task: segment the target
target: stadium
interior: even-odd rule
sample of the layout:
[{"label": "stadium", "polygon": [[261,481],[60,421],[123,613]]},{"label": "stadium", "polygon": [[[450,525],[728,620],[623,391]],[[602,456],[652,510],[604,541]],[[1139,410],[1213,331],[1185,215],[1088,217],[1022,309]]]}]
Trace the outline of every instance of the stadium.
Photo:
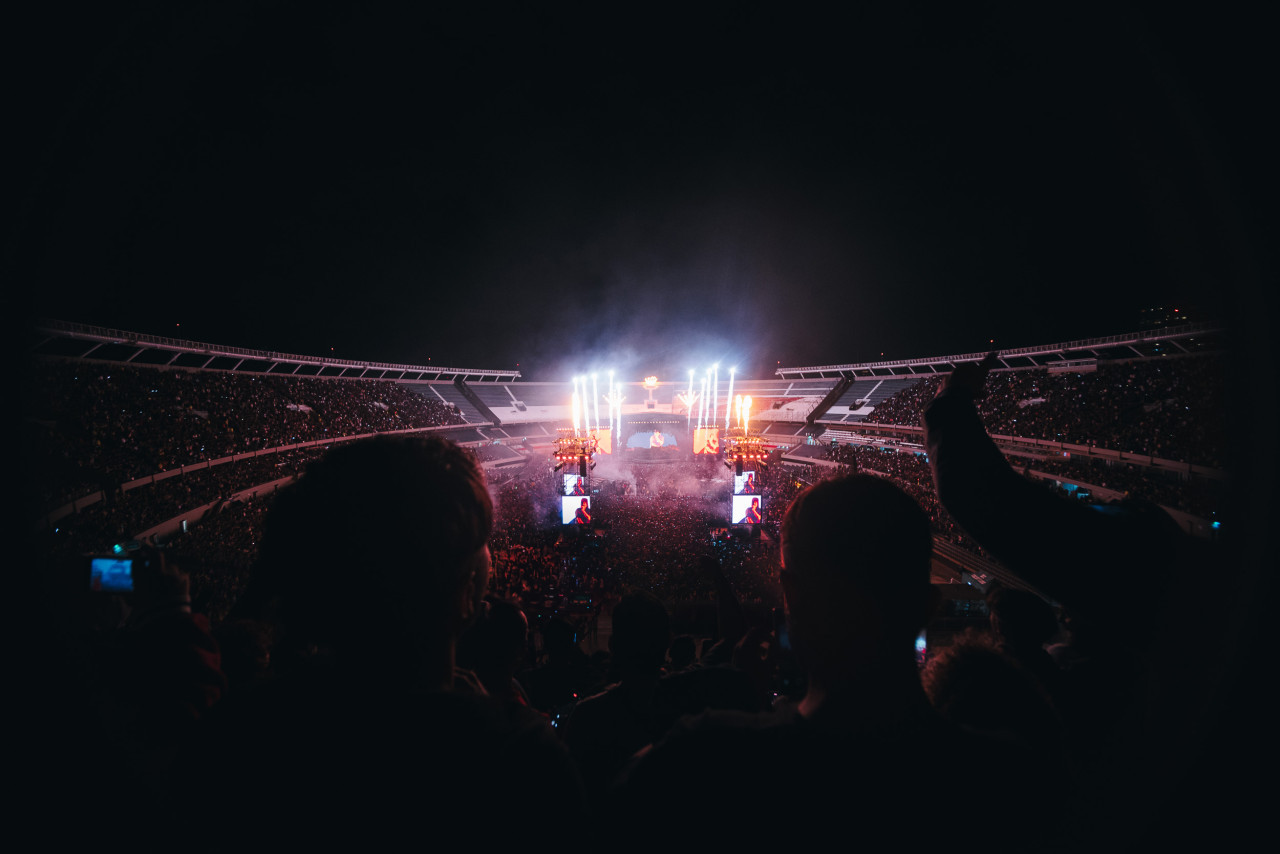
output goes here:
[{"label": "stadium", "polygon": [[[937,496],[921,423],[924,410],[957,366],[990,358],[983,352],[850,364],[779,367],[773,377],[719,377],[716,366],[680,379],[580,376],[561,383],[523,382],[518,371],[379,363],[252,350],[46,320],[32,341],[24,442],[36,511],[27,519],[41,563],[75,574],[88,554],[125,560],[159,552],[190,576],[190,609],[208,617],[232,685],[269,679],[271,652],[250,596],[264,524],[275,499],[332,449],[385,436],[439,436],[465,449],[484,471],[495,511],[488,596],[522,612],[529,627],[517,656],[521,700],[559,725],[572,718],[579,698],[607,686],[614,610],[640,590],[661,604],[693,656],[679,665],[672,645],[667,669],[715,667],[717,645],[737,637],[724,615],[727,595],[741,627],[775,628],[784,604],[778,581],[780,522],[791,500],[812,485],[859,472],[890,480],[926,510],[932,541],[929,580],[941,603],[915,643],[919,666],[965,648],[987,628],[996,591],[1022,591],[1065,618],[1062,603],[1002,565],[953,520]],[[1215,545],[1228,534],[1224,436],[1219,431],[1226,355],[1222,330],[1212,323],[1186,325],[996,352],[980,410],[983,423],[1013,471],[1062,503],[1116,508],[1142,501],[1156,507],[1190,541]],[[567,694],[548,685],[563,630],[590,670]],[[374,528],[329,531],[332,537],[359,540],[397,535]],[[785,679],[768,688],[776,704],[797,688]],[[1070,637],[1063,624],[1043,637],[1044,644]],[[1078,567],[1086,579],[1108,563]],[[860,535],[846,544],[857,561]],[[585,758],[584,774],[603,773]]]},{"label": "stadium", "polygon": [[[985,356],[971,353],[877,363],[781,367],[772,378],[723,378],[721,394],[693,390],[693,381],[608,380],[617,390],[595,388],[576,412],[577,384],[522,382],[515,371],[382,364],[248,350],[49,321],[37,348],[42,409],[26,412],[42,490],[35,524],[54,552],[103,553],[130,543],[160,544],[201,557],[210,588],[195,594],[223,604],[212,612],[223,617],[254,557],[255,523],[273,494],[331,446],[379,434],[438,434],[474,452],[495,487],[506,487],[531,508],[529,540],[511,545],[529,549],[565,540],[560,504],[559,477],[578,475],[601,507],[590,530],[622,536],[621,528],[653,528],[643,516],[646,501],[689,501],[704,507],[699,524],[681,533],[690,552],[716,529],[737,529],[742,515],[731,512],[732,476],[744,474],[742,454],[730,447],[707,454],[695,430],[729,431],[733,396],[752,401],[747,435],[759,438],[765,459],[744,464],[767,482],[764,522],[746,535],[775,542],[782,512],[797,489],[845,471],[868,471],[892,478],[932,510],[935,584],[959,584],[953,609],[964,612],[976,578],[979,592],[988,578],[1021,587],[955,526],[934,498],[919,417],[953,366]],[[1204,323],[1000,352],[983,418],[1010,461],[1028,477],[1077,501],[1103,504],[1132,497],[1155,501],[1191,535],[1208,539],[1219,536],[1225,491],[1223,436],[1214,434],[1212,413],[1222,409],[1223,336],[1220,328]],[[609,436],[618,438],[606,448],[558,459],[564,434]],[[555,613],[568,607],[586,578],[535,593]],[[1083,393],[1108,399],[1081,414],[1071,403]],[[621,586],[645,585],[642,579],[622,577]],[[641,510],[605,510],[616,502]],[[762,607],[780,607],[777,591]],[[619,400],[616,424],[609,399]]]},{"label": "stadium", "polygon": [[1253,843],[1270,805],[1255,776],[1272,758],[1266,673],[1273,540],[1275,387],[1264,185],[1263,27],[1171,7],[1041,8],[1015,4],[853,4],[837,13],[740,2],[613,10],[573,3],[382,7],[327,3],[85,9],[25,28],[41,80],[19,96],[32,110],[6,255],[20,306],[18,516],[21,561],[38,588],[18,684],[32,726],[19,728],[25,812],[54,845],[182,840],[200,850],[607,844],[642,850],[842,844],[874,850],[1141,851]]}]

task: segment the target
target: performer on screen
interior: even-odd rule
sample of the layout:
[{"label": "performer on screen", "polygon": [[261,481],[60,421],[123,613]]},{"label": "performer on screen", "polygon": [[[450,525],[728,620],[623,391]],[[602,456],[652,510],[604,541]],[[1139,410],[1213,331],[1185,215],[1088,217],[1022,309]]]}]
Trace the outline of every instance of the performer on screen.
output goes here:
[{"label": "performer on screen", "polygon": [[580,525],[588,525],[591,521],[591,517],[589,511],[589,499],[583,498],[580,506],[575,512],[575,516],[574,523]]},{"label": "performer on screen", "polygon": [[756,494],[758,490],[755,483],[754,472],[749,472],[747,475],[742,492],[745,494]]},{"label": "performer on screen", "polygon": [[577,496],[587,494],[583,477],[578,477],[571,494]]},{"label": "performer on screen", "polygon": [[703,443],[703,447],[695,453],[708,454],[714,455],[719,453],[718,435],[715,430],[699,428],[695,433],[695,441],[700,432]]},{"label": "performer on screen", "polygon": [[760,498],[753,498],[751,504],[740,523],[758,524],[762,522],[762,518],[759,510]]},{"label": "performer on screen", "polygon": [[664,436],[659,430],[655,430],[650,438],[650,448],[658,448],[663,447],[665,440]]}]

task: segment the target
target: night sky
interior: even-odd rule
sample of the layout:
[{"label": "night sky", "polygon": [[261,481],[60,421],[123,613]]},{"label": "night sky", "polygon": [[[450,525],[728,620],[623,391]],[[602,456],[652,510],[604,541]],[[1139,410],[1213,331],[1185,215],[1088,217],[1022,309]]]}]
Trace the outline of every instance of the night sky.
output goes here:
[{"label": "night sky", "polygon": [[1143,4],[868,4],[839,12],[762,3],[610,4],[457,4],[462,8],[380,11],[339,4],[248,3],[202,10],[166,3],[63,7],[29,23],[31,61],[15,99],[30,116],[9,247],[26,314],[239,346],[360,359],[522,370],[527,379],[560,379],[590,368],[667,377],[716,361],[762,377],[778,366],[970,352],[1135,330],[1143,306],[1184,304],[1201,319],[1227,319],[1243,310],[1258,282],[1255,161],[1275,96],[1264,95],[1259,22]]}]

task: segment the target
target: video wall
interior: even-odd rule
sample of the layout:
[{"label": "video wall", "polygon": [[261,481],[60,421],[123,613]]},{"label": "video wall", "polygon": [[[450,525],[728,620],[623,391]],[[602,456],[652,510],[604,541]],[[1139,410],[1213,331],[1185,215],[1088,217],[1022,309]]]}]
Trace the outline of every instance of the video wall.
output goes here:
[{"label": "video wall", "polygon": [[580,525],[585,526],[590,525],[592,521],[591,500],[590,496],[579,497],[575,496],[562,496],[561,519],[563,525]]},{"label": "video wall", "polygon": [[736,494],[731,497],[730,520],[732,524],[758,524],[764,522],[764,513],[763,500],[760,495]]},{"label": "video wall", "polygon": [[625,443],[620,441],[627,451],[648,450],[658,452],[679,449],[688,438],[687,420],[683,418],[658,415],[651,413],[647,413],[628,419],[622,424],[621,434],[626,436]]},{"label": "video wall", "polygon": [[719,428],[694,428],[694,454],[709,454],[714,455],[719,453]]}]

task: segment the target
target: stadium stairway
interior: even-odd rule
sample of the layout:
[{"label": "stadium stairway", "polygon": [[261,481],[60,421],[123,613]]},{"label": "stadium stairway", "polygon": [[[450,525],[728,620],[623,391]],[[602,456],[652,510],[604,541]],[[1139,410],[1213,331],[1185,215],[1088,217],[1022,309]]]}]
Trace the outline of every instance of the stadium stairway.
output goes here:
[{"label": "stadium stairway", "polygon": [[854,381],[853,377],[845,376],[837,384],[810,413],[806,419],[806,424],[812,427],[841,397]]},{"label": "stadium stairway", "polygon": [[471,388],[466,385],[462,378],[459,378],[454,381],[455,386],[480,413],[484,418],[492,423],[494,427],[501,427],[501,421],[496,415],[480,398]]}]

